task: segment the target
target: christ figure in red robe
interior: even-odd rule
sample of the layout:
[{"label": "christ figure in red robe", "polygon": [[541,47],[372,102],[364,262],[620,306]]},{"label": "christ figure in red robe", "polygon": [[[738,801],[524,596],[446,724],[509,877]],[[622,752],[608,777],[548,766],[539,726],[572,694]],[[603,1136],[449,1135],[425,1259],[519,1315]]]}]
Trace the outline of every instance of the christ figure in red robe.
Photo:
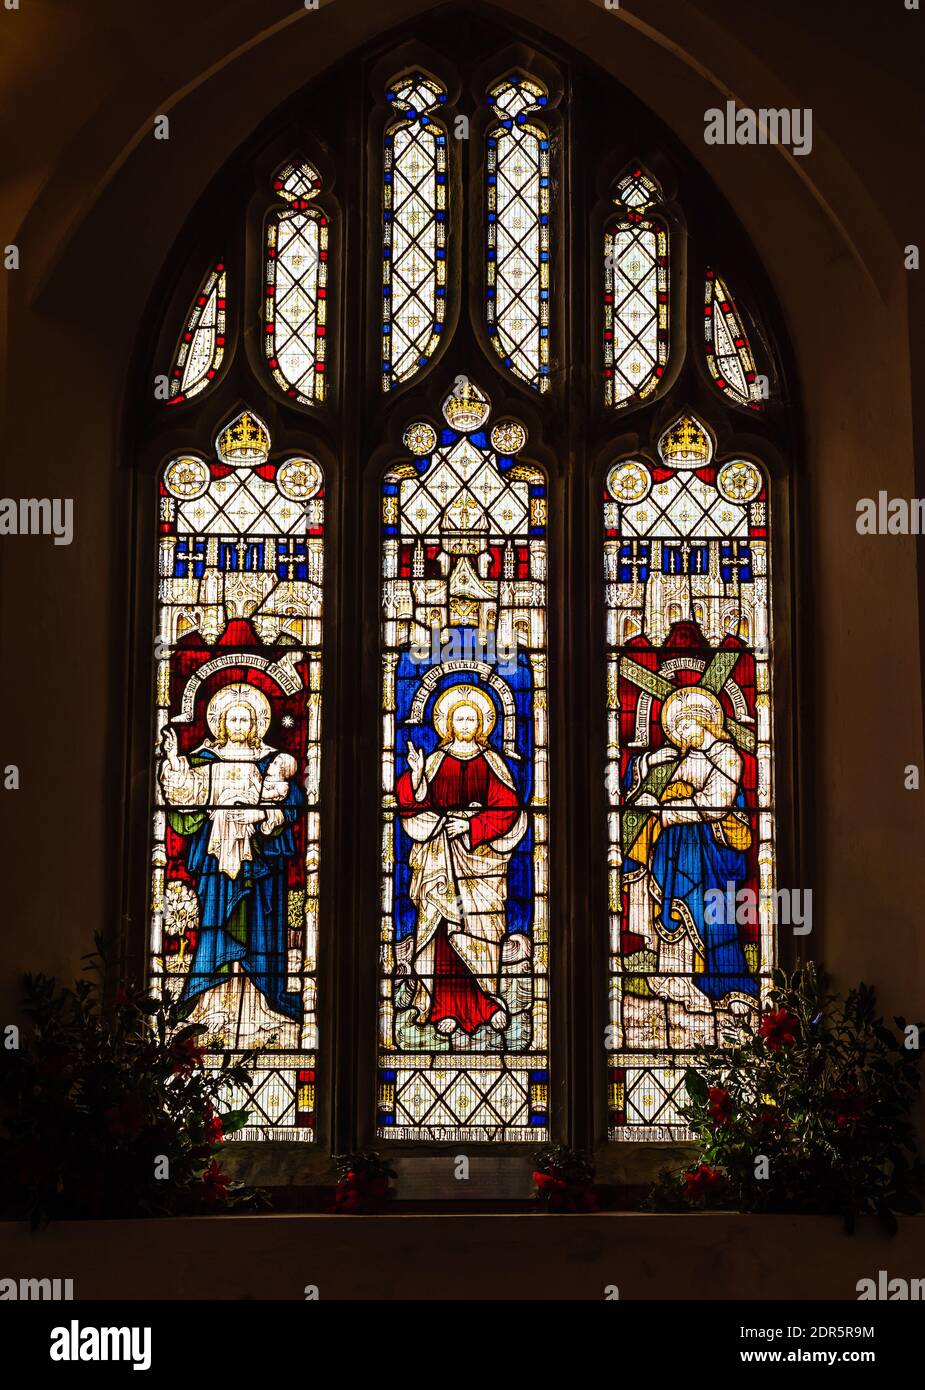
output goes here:
[{"label": "christ figure in red robe", "polygon": [[411,964],[414,988],[412,1008],[419,1024],[431,1023],[445,1037],[459,1030],[470,1037],[484,1022],[499,1033],[507,1027],[511,1016],[500,995],[501,956],[504,938],[508,863],[527,827],[526,813],[520,809],[512,776],[502,757],[487,742],[496,717],[492,700],[478,687],[454,686],[445,691],[435,706],[434,723],[442,742],[428,758],[408,740],[408,769],[396,787],[403,827],[413,842],[409,858],[412,870],[410,894],[417,910]]}]

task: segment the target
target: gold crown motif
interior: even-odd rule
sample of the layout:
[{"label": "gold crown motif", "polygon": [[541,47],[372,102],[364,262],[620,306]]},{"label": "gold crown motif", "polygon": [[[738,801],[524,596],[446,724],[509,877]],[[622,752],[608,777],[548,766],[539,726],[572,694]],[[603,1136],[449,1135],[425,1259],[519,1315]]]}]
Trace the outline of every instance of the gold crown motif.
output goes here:
[{"label": "gold crown motif", "polygon": [[268,429],[259,416],[248,410],[244,410],[220,432],[216,441],[216,451],[220,461],[236,466],[251,466],[265,462],[269,456],[271,441]]},{"label": "gold crown motif", "polygon": [[462,433],[468,433],[478,429],[484,424],[490,412],[490,403],[486,395],[465,377],[459,377],[453,392],[445,400],[442,407],[444,416],[451,428]]},{"label": "gold crown motif", "polygon": [[674,422],[662,435],[658,444],[659,453],[663,461],[670,466],[678,468],[699,468],[709,463],[713,453],[713,445],[708,433],[702,424],[692,415],[684,415]]}]

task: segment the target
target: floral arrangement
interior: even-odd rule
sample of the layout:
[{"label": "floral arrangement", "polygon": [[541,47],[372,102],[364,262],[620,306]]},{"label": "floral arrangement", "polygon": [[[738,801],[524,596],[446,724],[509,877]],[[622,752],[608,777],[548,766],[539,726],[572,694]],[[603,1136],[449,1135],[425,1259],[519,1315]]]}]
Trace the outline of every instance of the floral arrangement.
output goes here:
[{"label": "floral arrangement", "polygon": [[921,1083],[921,1041],[925,1043],[925,1028],[897,1017],[894,1032],[877,1013],[875,990],[862,983],[843,998],[828,991],[826,977],[811,964],[788,977],[778,970],[757,1032],[721,1048],[705,1049],[685,1075],[687,1103],[681,1108],[700,1149],[699,1161],[680,1174],[663,1171],[646,1205],[662,1210],[725,1208],[756,1212],[839,1213],[851,1231],[858,1216],[875,1215],[889,1232],[895,1231],[897,1215],[920,1212],[925,1170],[919,1157],[911,1114]]},{"label": "floral arrangement", "polygon": [[582,1152],[560,1145],[540,1151],[533,1179],[536,1185],[535,1198],[542,1209],[551,1212],[596,1212],[599,1208],[594,1184],[595,1170],[588,1156]]},{"label": "floral arrangement", "polygon": [[380,1157],[376,1151],[364,1151],[336,1157],[339,1178],[335,1192],[335,1212],[339,1214],[380,1214],[394,1193],[389,1184],[397,1175]]},{"label": "floral arrangement", "polygon": [[194,1005],[123,987],[104,1006],[100,980],[104,963],[100,939],[85,968],[98,978],[83,978],[70,990],[44,974],[25,976],[25,1012],[31,1023],[29,1039],[0,1051],[0,1213],[7,1218],[29,1218],[35,1227],[55,1218],[111,1218],[221,1211],[262,1200],[262,1195],[230,1180],[215,1154],[223,1139],[247,1124],[247,1113],[223,1106],[223,1095],[250,1082],[247,1068],[231,1065],[227,1054],[214,1066],[204,1067],[205,1055],[200,1039],[206,1026],[187,1022]]}]

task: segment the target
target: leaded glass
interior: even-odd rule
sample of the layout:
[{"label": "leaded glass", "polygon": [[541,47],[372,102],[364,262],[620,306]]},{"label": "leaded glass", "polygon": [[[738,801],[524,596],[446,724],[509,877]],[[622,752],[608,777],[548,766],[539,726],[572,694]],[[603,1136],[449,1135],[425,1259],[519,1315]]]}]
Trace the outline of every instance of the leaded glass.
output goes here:
[{"label": "leaded glass", "polygon": [[706,272],[704,320],[707,366],[715,385],[736,403],[758,411],[762,409],[762,396],[750,342],[741,316],[723,278],[710,269]]},{"label": "leaded glass", "polygon": [[383,209],[383,278],[382,355],[383,389],[387,391],[413,376],[428,361],[438,345],[446,311],[446,242],[448,207],[447,164],[447,134],[444,126],[427,113],[446,102],[446,90],[434,79],[418,73],[394,81],[387,96],[403,119],[387,128],[384,138]]},{"label": "leaded glass", "polygon": [[223,360],[226,342],[227,272],[223,262],[218,262],[208,274],[200,288],[175,351],[170,373],[168,404],[178,404],[199,394],[207,388],[215,378]]},{"label": "leaded glass", "polygon": [[537,80],[515,74],[493,88],[487,100],[501,121],[488,129],[486,155],[487,281],[486,286],[486,318],[488,334],[505,367],[542,392],[550,385],[550,141],[547,129],[532,114],[548,104],[546,88]]},{"label": "leaded glass", "polygon": [[[534,1141],[548,1137],[548,806],[546,582],[546,484],[540,470],[494,448],[486,431],[491,404],[464,376],[442,407],[446,424],[430,453],[398,463],[385,476],[382,495],[382,884],[380,960],[378,1132],[381,1138],[426,1141]],[[505,435],[510,448],[526,446],[526,431]]]},{"label": "leaded glass", "polygon": [[775,959],[774,925],[775,891],[769,509],[766,477],[757,463],[737,457],[718,465],[710,432],[695,416],[683,415],[660,438],[657,464],[638,457],[616,464],[609,473],[604,495],[607,670],[607,769],[610,941],[610,1014],[607,1043],[610,1072],[610,1137],[617,1139],[678,1139],[687,1134],[679,1111],[686,1057],[697,1045],[723,1045],[754,1028],[761,993]]},{"label": "leaded glass", "polygon": [[326,322],[329,220],[312,202],[321,187],[320,175],[309,163],[302,161],[285,165],[274,181],[274,191],[289,206],[271,211],[266,222],[264,309],[264,347],[272,377],[287,395],[303,404],[321,403],[325,395]]},{"label": "leaded glass", "polygon": [[268,427],[246,409],[219,432],[211,459],[189,454],[171,459],[160,476],[156,696],[157,769],[153,845],[150,969],[153,986],[166,984],[194,1006],[190,1021],[207,1025],[203,1041],[211,1053],[244,1057],[263,1047],[249,1094],[234,1099],[251,1110],[251,1123],[236,1138],[314,1139],[321,727],[321,663],[324,496],[320,466],[304,455],[273,463]]},{"label": "leaded glass", "polygon": [[604,403],[621,409],[648,398],[657,387],[669,357],[669,233],[666,221],[651,210],[662,199],[659,184],[636,165],[618,182],[614,203],[621,209],[619,219],[606,228],[604,240]]}]

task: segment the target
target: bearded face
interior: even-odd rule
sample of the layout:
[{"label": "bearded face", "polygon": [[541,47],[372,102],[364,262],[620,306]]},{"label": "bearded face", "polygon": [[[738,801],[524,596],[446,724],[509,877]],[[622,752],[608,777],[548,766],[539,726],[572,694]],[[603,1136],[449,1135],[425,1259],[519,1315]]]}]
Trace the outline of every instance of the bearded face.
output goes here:
[{"label": "bearded face", "polygon": [[467,705],[461,705],[453,711],[451,723],[452,732],[456,741],[467,744],[477,740],[479,735],[481,722],[478,711],[474,707]]}]

